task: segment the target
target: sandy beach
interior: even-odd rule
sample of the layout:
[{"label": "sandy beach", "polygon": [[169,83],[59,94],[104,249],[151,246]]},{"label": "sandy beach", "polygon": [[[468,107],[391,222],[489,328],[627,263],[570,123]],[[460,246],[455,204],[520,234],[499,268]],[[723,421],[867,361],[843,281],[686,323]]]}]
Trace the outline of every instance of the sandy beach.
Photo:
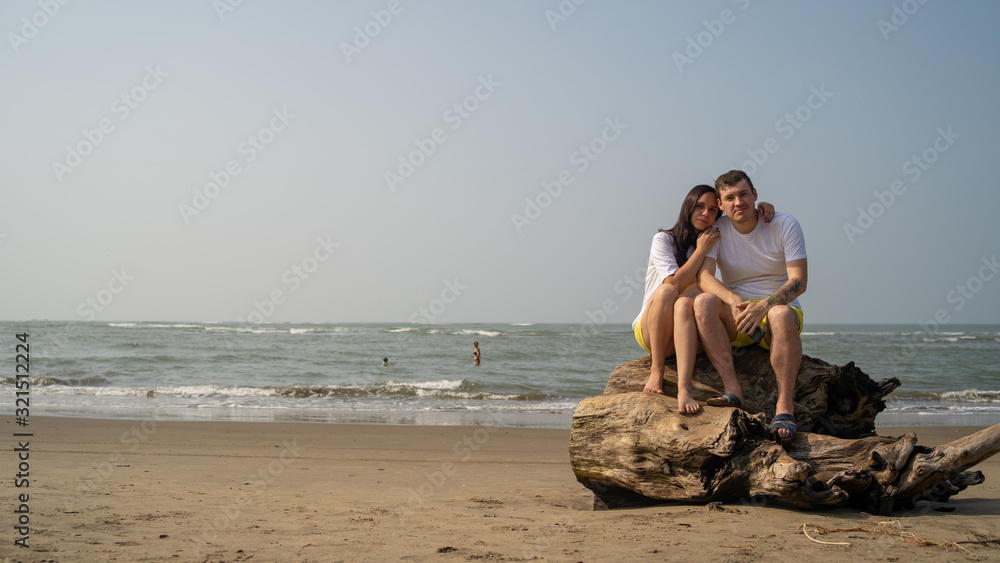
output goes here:
[{"label": "sandy beach", "polygon": [[[1000,456],[977,466],[987,480],[946,502],[887,517],[842,508],[816,512],[737,501],[713,505],[672,504],[612,511],[592,511],[592,495],[574,480],[567,450],[569,431],[479,427],[103,420],[31,417],[28,437],[13,437],[24,430],[7,415],[0,422],[7,433],[4,538],[0,556],[12,561],[281,561],[501,560],[579,561],[703,559],[713,561],[920,561],[1000,559],[1000,544],[948,543],[1000,538]],[[915,431],[922,445],[938,444],[975,432],[975,427],[880,428],[881,436]],[[811,536],[818,540],[851,545],[817,544],[801,531],[804,524],[831,530],[856,530]],[[27,457],[28,475],[17,478],[18,456]],[[27,504],[28,529],[16,528],[25,510]],[[942,545],[917,545],[912,536]]]}]

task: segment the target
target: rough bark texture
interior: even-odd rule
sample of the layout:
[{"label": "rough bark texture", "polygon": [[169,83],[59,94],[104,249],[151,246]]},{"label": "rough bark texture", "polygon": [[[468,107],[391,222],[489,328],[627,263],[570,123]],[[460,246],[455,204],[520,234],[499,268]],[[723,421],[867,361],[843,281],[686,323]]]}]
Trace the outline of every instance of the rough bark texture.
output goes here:
[{"label": "rough bark texture", "polygon": [[[677,413],[675,365],[667,364],[662,395],[641,392],[652,364],[649,356],[623,364],[611,374],[604,395],[583,400],[574,412],[570,442],[571,463],[578,480],[595,493],[595,508],[611,508],[667,501],[711,502],[736,498],[769,499],[804,508],[847,505],[882,514],[911,507],[919,500],[943,501],[969,486],[983,482],[982,473],[965,470],[1000,451],[1000,424],[934,449],[918,446],[914,433],[898,437],[875,437],[875,416],[885,408],[883,398],[901,384],[895,377],[876,383],[851,363],[839,367],[805,356],[797,379],[794,401],[799,432],[783,446],[767,436],[767,424],[773,416],[776,397],[774,376],[767,351],[755,347],[734,350],[734,362],[744,395],[744,407],[757,415],[726,407],[705,407],[695,416]],[[703,354],[697,360],[694,378],[694,397],[700,402],[722,391],[721,379]]]},{"label": "rough bark texture", "polygon": [[[852,362],[842,366],[836,366],[804,355],[798,376],[795,393],[795,414],[800,431],[820,433],[843,438],[857,438],[875,435],[875,416],[885,408],[884,397],[901,385],[897,378],[884,379],[880,382],[874,382]],[[768,421],[773,417],[777,397],[774,375],[767,351],[758,347],[734,348],[734,365],[743,390],[744,407],[750,411],[763,413]],[[612,372],[605,390],[605,395],[637,391],[641,392],[649,375],[652,357],[648,356],[620,365]],[[704,355],[699,354],[695,367],[693,392],[694,398],[702,402],[709,397],[722,392],[723,388],[720,377]],[[666,366],[663,389],[667,396],[676,397],[677,390],[674,358],[670,358]]]},{"label": "rough bark texture", "polygon": [[570,442],[571,463],[578,480],[595,493],[595,508],[611,508],[663,501],[707,502],[743,498],[754,500],[764,498],[804,508],[845,505],[887,515],[891,510],[909,508],[920,499],[944,500],[968,486],[982,482],[982,473],[965,471],[969,467],[1000,451],[1000,424],[934,449],[916,445],[916,435],[848,439],[802,431],[786,444],[778,444],[766,436],[765,414],[752,415],[729,407],[707,407],[697,415],[678,414],[676,400],[669,396],[638,392],[603,395],[581,401],[574,414]]}]

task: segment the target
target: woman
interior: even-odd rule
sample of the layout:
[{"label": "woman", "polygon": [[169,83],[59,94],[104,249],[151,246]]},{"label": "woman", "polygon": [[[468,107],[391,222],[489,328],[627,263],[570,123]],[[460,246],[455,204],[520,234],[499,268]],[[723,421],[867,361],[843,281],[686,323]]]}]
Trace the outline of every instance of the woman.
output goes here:
[{"label": "woman", "polygon": [[[651,373],[643,391],[662,394],[662,383],[666,358],[676,353],[678,381],[678,412],[685,414],[699,413],[701,406],[692,398],[692,382],[695,358],[699,345],[693,311],[693,298],[697,293],[696,277],[706,255],[719,240],[719,231],[711,227],[721,214],[714,188],[706,185],[697,185],[689,192],[683,201],[677,223],[669,230],[660,230],[653,238],[646,278],[644,300],[639,314],[633,322],[634,335],[641,347],[652,355]],[[757,208],[767,223],[773,218],[774,210],[772,205],[761,201]]]}]

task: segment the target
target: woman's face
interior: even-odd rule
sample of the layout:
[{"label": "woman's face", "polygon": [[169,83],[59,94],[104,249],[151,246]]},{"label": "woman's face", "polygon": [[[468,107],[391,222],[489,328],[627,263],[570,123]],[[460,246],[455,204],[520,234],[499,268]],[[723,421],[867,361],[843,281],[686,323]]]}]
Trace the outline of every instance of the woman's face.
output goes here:
[{"label": "woman's face", "polygon": [[718,215],[719,209],[714,192],[707,192],[699,198],[691,215],[690,220],[696,231],[702,231],[712,226]]}]

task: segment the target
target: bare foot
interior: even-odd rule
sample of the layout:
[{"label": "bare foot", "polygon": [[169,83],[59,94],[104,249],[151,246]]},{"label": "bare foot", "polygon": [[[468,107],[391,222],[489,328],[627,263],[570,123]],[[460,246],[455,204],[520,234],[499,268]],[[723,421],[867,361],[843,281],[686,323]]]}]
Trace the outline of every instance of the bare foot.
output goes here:
[{"label": "bare foot", "polygon": [[651,374],[643,390],[645,392],[660,394],[663,395],[662,386],[662,376],[656,376]]},{"label": "bare foot", "polygon": [[701,411],[701,405],[691,397],[690,391],[678,390],[678,394],[677,398],[678,404],[678,412],[682,414],[695,414]]}]

